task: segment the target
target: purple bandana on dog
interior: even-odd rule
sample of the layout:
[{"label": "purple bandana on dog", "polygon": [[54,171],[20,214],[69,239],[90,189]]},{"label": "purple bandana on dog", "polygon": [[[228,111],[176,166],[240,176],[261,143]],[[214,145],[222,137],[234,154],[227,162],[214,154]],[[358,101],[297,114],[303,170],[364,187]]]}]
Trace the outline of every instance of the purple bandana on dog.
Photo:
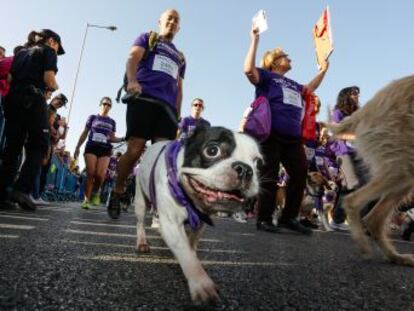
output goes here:
[{"label": "purple bandana on dog", "polygon": [[155,179],[154,176],[155,167],[158,161],[158,159],[163,150],[166,148],[165,157],[169,190],[172,196],[177,202],[185,207],[187,211],[188,217],[187,221],[190,227],[194,230],[198,229],[200,226],[202,221],[210,225],[214,225],[210,217],[196,209],[191,201],[185,193],[177,178],[177,158],[182,145],[180,141],[176,140],[169,143],[162,148],[153,166],[150,177],[150,199],[155,209],[156,209]]}]

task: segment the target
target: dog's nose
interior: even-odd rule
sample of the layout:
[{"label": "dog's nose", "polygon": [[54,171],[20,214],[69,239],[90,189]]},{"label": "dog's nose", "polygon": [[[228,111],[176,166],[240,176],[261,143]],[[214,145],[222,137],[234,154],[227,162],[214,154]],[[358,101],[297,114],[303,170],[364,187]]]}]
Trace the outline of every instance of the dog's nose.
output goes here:
[{"label": "dog's nose", "polygon": [[234,162],[232,165],[232,167],[236,172],[239,179],[251,180],[253,175],[253,171],[251,167],[248,165],[242,162],[238,161],[239,162]]}]

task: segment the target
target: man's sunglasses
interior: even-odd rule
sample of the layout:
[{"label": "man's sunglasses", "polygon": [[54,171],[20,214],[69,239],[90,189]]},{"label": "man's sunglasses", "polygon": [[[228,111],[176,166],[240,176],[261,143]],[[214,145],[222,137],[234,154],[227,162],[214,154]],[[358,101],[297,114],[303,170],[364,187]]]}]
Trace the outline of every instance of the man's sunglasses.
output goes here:
[{"label": "man's sunglasses", "polygon": [[203,107],[203,105],[198,103],[196,103],[191,106],[198,107]]}]

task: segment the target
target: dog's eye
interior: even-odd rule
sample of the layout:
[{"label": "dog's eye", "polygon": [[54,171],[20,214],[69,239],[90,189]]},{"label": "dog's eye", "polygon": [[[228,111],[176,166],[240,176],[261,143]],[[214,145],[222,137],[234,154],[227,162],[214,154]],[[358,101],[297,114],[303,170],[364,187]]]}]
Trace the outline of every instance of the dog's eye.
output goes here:
[{"label": "dog's eye", "polygon": [[209,158],[215,158],[220,156],[221,154],[221,150],[218,145],[210,145],[206,147],[203,152],[206,157]]},{"label": "dog's eye", "polygon": [[256,167],[259,171],[260,170],[262,169],[264,164],[262,159],[258,158],[255,160],[256,166]]}]

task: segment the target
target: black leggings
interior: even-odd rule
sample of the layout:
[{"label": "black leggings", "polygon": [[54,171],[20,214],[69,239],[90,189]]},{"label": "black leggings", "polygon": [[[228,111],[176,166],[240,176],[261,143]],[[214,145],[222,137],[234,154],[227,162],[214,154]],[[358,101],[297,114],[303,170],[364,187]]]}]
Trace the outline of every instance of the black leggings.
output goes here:
[{"label": "black leggings", "polygon": [[268,139],[261,144],[265,164],[261,170],[260,182],[261,188],[258,203],[258,221],[264,221],[268,222],[272,221],[272,215],[276,206],[276,198],[277,180],[280,162],[284,166],[289,177],[286,193],[286,202],[282,214],[281,221],[297,217],[299,212],[306,184],[307,170],[307,162],[303,144],[299,137],[298,139],[285,137],[272,133]]},{"label": "black leggings", "polygon": [[[49,143],[49,128],[47,114],[47,107],[45,99],[40,95],[28,93],[23,90],[10,91],[6,98],[5,105],[5,112],[6,124],[5,128],[6,144],[5,150],[3,156],[3,162],[0,171],[0,191],[3,192],[8,188],[13,187],[18,190],[28,193],[32,192],[36,178],[40,169],[42,158],[47,154]],[[18,174],[19,162],[19,158],[22,153],[23,146],[25,146],[25,159],[17,181],[13,184]]]}]

